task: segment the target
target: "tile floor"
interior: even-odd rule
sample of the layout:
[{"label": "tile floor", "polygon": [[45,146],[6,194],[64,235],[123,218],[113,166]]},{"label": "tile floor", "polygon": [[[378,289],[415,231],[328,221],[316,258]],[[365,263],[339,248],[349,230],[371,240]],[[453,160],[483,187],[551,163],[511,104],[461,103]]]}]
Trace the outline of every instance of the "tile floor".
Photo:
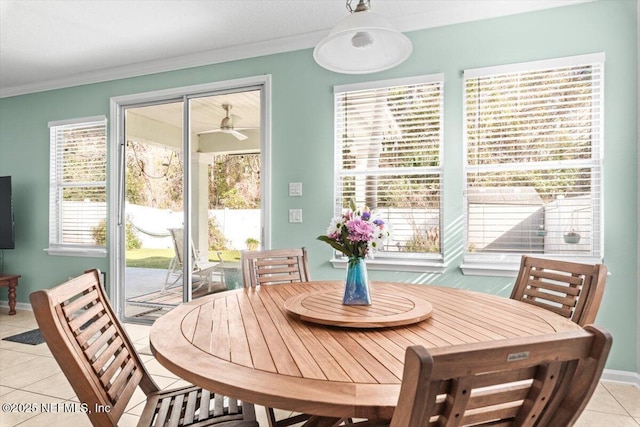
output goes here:
[{"label": "tile floor", "polygon": [[[0,340],[0,403],[34,404],[39,408],[47,404],[54,409],[56,403],[77,402],[73,391],[58,367],[45,344],[35,346]],[[581,427],[640,427],[640,389],[632,385],[602,381],[576,426]],[[6,412],[0,410],[0,427],[18,426],[23,427],[32,427],[45,426],[49,427],[90,426],[88,418],[82,413],[68,412],[44,413],[40,410],[33,412]],[[8,307],[0,307],[0,339],[38,327],[31,311],[19,310],[15,316],[8,316]],[[141,354],[142,359],[158,384],[164,388],[175,387],[185,383],[163,368],[151,355]],[[145,398],[139,389],[121,420],[119,427],[135,426]],[[139,351],[148,346],[148,326],[125,324],[127,331]],[[261,426],[267,426],[263,408],[257,407],[256,411]]]}]

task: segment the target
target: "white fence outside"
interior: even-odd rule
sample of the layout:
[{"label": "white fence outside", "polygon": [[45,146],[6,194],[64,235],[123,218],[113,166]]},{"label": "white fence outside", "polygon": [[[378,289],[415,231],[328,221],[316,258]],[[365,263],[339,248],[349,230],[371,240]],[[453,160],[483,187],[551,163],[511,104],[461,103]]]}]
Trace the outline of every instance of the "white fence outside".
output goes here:
[{"label": "white fence outside", "polygon": [[[142,241],[142,247],[159,249],[168,248],[174,248],[168,229],[182,227],[183,221],[183,213],[135,205],[127,204],[126,209],[128,221],[133,225],[137,237]],[[260,209],[248,210],[218,209],[220,210],[209,210],[209,218],[215,218],[216,223],[228,241],[231,249],[246,249],[246,239],[251,238],[259,240],[260,236]]]},{"label": "white fence outside", "polygon": [[[502,220],[485,226],[493,232],[483,236],[469,236],[478,251],[501,238],[519,223],[523,223],[540,208],[544,209],[544,222],[547,233],[543,240],[543,249],[545,253],[561,253],[589,251],[592,244],[590,231],[595,225],[591,224],[592,213],[590,198],[559,199],[544,206],[531,207],[529,211],[523,212],[520,205],[520,215],[510,215],[512,222]],[[130,204],[126,205],[127,220],[133,225],[136,236],[142,241],[142,247],[162,249],[174,248],[168,229],[181,227],[183,222],[183,213]],[[246,248],[246,242],[248,238],[260,240],[260,210],[256,209],[236,210],[228,209],[209,210],[209,218],[215,218],[216,223],[228,241],[229,248],[241,250]],[[394,218],[391,227],[395,242],[406,242],[416,230],[423,230],[433,227],[439,227],[437,211],[429,212],[419,220],[407,218],[392,209],[380,213],[387,218]],[[104,203],[83,202],[75,203],[71,206],[66,206],[64,223],[68,226],[71,221],[75,225],[69,228],[70,232],[76,228],[91,229],[99,225],[99,216],[95,211],[103,211],[106,207]],[[563,234],[568,231],[567,226],[569,222],[583,236],[579,244],[567,245],[563,238]],[[93,235],[76,236],[74,243],[93,244]],[[484,222],[491,221],[492,215],[487,215]],[[317,230],[317,234],[325,233],[325,229]],[[481,209],[478,204],[470,209]],[[501,207],[492,206],[493,211]],[[390,250],[395,246],[392,240]],[[571,222],[572,213],[574,217]]]}]

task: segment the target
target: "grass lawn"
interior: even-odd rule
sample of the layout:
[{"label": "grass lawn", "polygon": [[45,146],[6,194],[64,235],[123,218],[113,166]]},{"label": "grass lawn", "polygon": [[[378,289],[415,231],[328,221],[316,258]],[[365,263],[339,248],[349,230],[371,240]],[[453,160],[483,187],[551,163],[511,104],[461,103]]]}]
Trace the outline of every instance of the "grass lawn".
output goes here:
[{"label": "grass lawn", "polygon": [[[126,250],[126,266],[129,267],[153,268],[160,269],[167,269],[171,260],[174,256],[174,252],[173,249],[144,249],[130,250]],[[240,250],[227,250],[221,252],[222,261],[240,261]],[[217,261],[217,257],[215,251],[209,251],[209,261]]]}]

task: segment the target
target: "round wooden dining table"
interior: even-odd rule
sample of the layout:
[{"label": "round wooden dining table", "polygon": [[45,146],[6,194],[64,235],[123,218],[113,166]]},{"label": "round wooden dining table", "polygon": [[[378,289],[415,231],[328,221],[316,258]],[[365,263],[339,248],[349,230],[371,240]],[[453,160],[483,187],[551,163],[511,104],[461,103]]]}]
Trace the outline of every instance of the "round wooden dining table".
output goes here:
[{"label": "round wooden dining table", "polygon": [[[468,290],[427,285],[381,282],[371,282],[372,306],[347,307],[333,301],[345,285],[338,281],[318,281],[240,289],[210,295],[180,305],[156,321],[150,331],[151,349],[159,363],[178,376],[206,389],[260,405],[328,417],[346,417],[390,420],[397,402],[402,378],[405,351],[408,346],[419,344],[431,349],[580,329],[578,325],[550,311],[515,300]],[[431,308],[429,314],[416,315],[414,321],[384,323],[386,315],[396,319],[399,312],[412,312],[416,300],[424,308],[428,302]],[[329,318],[374,318],[374,323],[317,321],[325,316]],[[321,313],[311,316],[301,315],[299,310]],[[327,294],[326,302],[318,304],[319,296]]]}]

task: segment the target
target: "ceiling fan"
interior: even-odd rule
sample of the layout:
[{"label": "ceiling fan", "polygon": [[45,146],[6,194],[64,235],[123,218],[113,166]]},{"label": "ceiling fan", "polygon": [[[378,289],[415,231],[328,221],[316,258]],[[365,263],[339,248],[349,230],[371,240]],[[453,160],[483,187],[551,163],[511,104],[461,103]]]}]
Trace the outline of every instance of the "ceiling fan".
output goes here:
[{"label": "ceiling fan", "polygon": [[230,116],[229,112],[232,108],[232,104],[222,104],[222,108],[226,111],[226,116],[222,120],[220,124],[219,128],[200,132],[200,134],[213,133],[220,132],[230,134],[239,140],[244,140],[249,138],[238,130],[244,130],[255,129],[253,128],[235,128],[233,124],[234,116]]}]

